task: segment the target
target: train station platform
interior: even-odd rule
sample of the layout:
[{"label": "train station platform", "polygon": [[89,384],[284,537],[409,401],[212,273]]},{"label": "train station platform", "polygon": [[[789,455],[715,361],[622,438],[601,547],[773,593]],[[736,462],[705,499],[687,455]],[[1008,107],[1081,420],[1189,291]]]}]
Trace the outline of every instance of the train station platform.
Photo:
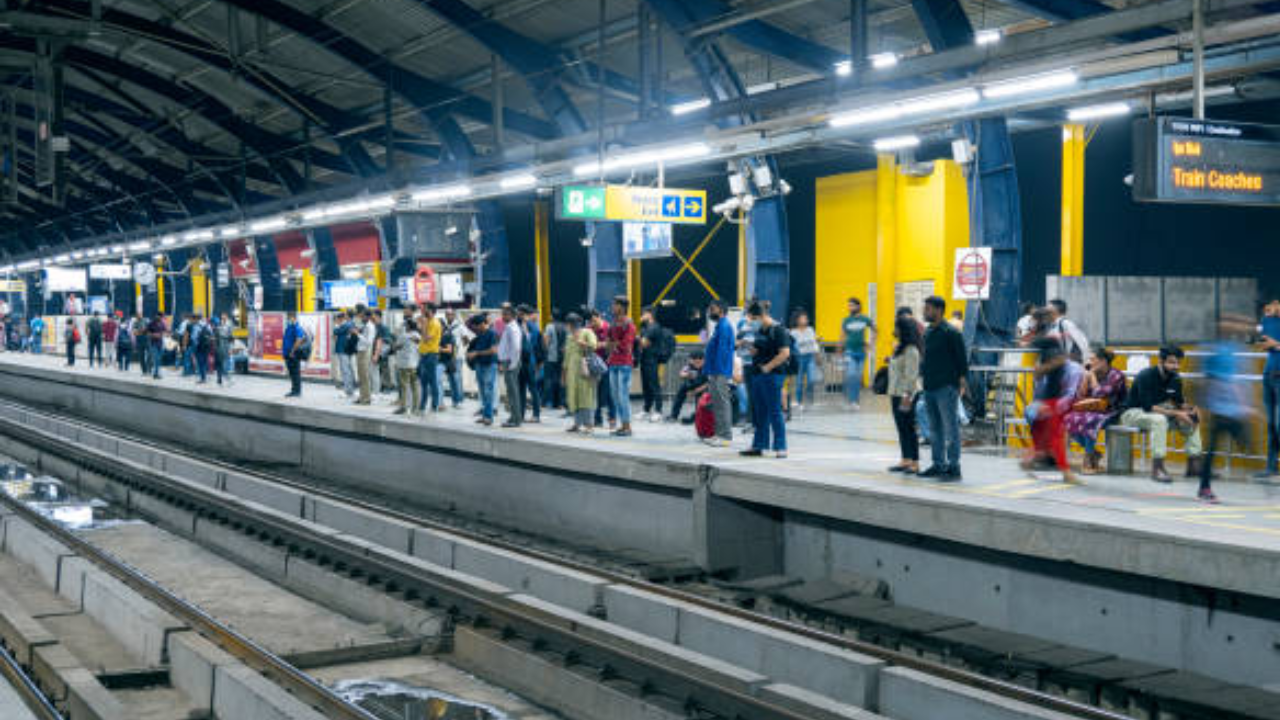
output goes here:
[{"label": "train station platform", "polygon": [[[560,411],[544,409],[542,422],[511,430],[474,424],[475,401],[420,418],[393,415],[394,396],[381,395],[369,406],[354,406],[329,383],[306,383],[302,399],[284,399],[285,379],[266,376],[236,376],[230,386],[202,385],[169,370],[160,381],[112,369],[66,368],[60,357],[0,354],[0,397],[72,408],[94,403],[94,420],[117,424],[121,430],[144,431],[150,425],[183,444],[205,444],[201,437],[216,438],[224,453],[271,461],[288,460],[288,447],[252,430],[259,422],[436,447],[455,454],[478,454],[560,473],[575,473],[658,490],[690,491],[706,483],[714,496],[780,511],[910,533],[983,548],[1266,597],[1280,597],[1280,486],[1240,481],[1219,482],[1220,506],[1196,501],[1194,480],[1180,478],[1172,485],[1155,484],[1144,476],[1094,476],[1081,486],[1063,484],[1056,473],[1027,473],[1011,454],[965,452],[963,483],[945,484],[885,472],[898,458],[891,418],[872,403],[859,412],[823,407],[798,415],[788,427],[790,458],[741,458],[736,451],[748,443],[737,435],[733,448],[712,448],[698,442],[691,427],[678,424],[636,422],[634,436],[620,439],[601,432],[590,437],[568,434]],[[392,451],[353,458],[374,484],[404,469]],[[185,406],[217,414],[190,426],[176,413]],[[121,406],[112,409],[98,393],[120,397]],[[160,401],[142,409],[136,400]],[[429,464],[414,473],[431,474]]]},{"label": "train station platform", "polygon": [[[545,410],[542,423],[510,430],[474,424],[475,401],[422,418],[397,416],[388,397],[355,407],[331,384],[307,383],[301,399],[286,399],[284,378],[238,375],[231,386],[201,385],[168,371],[160,381],[110,369],[66,368],[58,357],[0,354],[0,407],[9,400],[120,432],[113,452],[135,452],[137,461],[283,511],[415,553],[433,552],[410,526],[338,511],[327,504],[223,472],[161,459],[133,437],[257,469],[301,477],[377,504],[457,518],[461,527],[493,527],[537,543],[545,538],[570,552],[628,561],[643,575],[672,578],[704,571],[736,588],[797,588],[795,600],[826,612],[939,636],[994,630],[1019,653],[1046,640],[1088,651],[1076,660],[1126,657],[1121,676],[1164,668],[1263,687],[1275,681],[1262,658],[1271,658],[1280,584],[1280,487],[1237,481],[1220,482],[1221,506],[1196,501],[1194,481],[1181,478],[1166,487],[1141,476],[1089,478],[1087,486],[1064,485],[1057,474],[1029,475],[1008,452],[968,452],[963,459],[965,482],[946,485],[885,472],[898,455],[888,414],[868,405],[858,413],[822,408],[799,416],[789,427],[790,458],[743,458],[736,453],[747,441],[737,437],[733,449],[704,446],[687,425],[638,423],[632,438],[569,435],[559,412]],[[38,429],[39,413],[11,408]],[[648,616],[635,622],[659,628],[666,620]]]}]

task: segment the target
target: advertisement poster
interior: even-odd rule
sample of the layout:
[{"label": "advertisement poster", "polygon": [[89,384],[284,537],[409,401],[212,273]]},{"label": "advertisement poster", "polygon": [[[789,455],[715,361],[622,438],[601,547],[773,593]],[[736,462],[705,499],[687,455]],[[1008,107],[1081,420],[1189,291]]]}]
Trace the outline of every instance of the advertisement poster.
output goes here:
[{"label": "advertisement poster", "polygon": [[[286,320],[286,313],[278,312],[256,314],[249,328],[250,371],[284,375],[286,371],[282,351]],[[313,338],[313,350],[311,358],[303,367],[303,375],[307,377],[330,378],[331,318],[327,313],[302,313],[298,315],[299,323]]]}]

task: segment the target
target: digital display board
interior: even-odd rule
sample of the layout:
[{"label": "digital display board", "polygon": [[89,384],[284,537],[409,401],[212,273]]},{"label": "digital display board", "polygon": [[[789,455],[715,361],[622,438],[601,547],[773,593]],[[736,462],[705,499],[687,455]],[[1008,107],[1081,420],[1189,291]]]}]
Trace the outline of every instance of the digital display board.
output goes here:
[{"label": "digital display board", "polygon": [[1280,127],[1274,126],[1162,117],[1136,121],[1134,128],[1134,200],[1145,202],[1199,203],[1245,205],[1280,205]]},{"label": "digital display board", "polygon": [[636,259],[666,257],[672,255],[672,223],[659,223],[625,222],[623,226],[623,250],[625,259]]}]

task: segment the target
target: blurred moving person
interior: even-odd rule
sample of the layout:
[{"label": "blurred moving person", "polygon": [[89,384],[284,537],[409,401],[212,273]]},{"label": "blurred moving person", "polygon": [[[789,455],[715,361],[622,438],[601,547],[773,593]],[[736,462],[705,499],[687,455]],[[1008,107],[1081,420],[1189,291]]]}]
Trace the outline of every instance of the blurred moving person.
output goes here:
[{"label": "blurred moving person", "polygon": [[1243,340],[1249,333],[1249,320],[1238,316],[1224,316],[1218,323],[1218,339],[1211,347],[1203,369],[1206,378],[1205,407],[1210,416],[1205,457],[1200,466],[1200,480],[1197,497],[1204,502],[1216,504],[1218,500],[1212,489],[1213,458],[1219,438],[1225,434],[1236,447],[1248,447],[1248,423],[1254,413],[1251,407],[1247,386],[1243,376],[1246,371],[1243,354],[1248,350]]},{"label": "blurred moving person", "polygon": [[1274,479],[1280,471],[1278,460],[1280,456],[1280,299],[1272,299],[1265,307],[1260,329],[1261,346],[1267,353],[1267,358],[1263,373],[1263,387],[1265,422],[1267,430],[1268,446],[1265,470],[1254,476],[1259,479]]}]

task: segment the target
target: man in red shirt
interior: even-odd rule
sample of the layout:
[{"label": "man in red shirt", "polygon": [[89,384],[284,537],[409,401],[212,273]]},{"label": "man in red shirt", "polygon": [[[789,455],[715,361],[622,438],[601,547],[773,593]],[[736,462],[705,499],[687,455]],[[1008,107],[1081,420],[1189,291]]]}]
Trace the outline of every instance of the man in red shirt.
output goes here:
[{"label": "man in red shirt", "polygon": [[636,327],[629,314],[629,300],[625,297],[619,296],[614,298],[612,305],[614,321],[607,333],[607,343],[608,355],[607,359],[610,396],[622,425],[612,435],[624,437],[632,435],[630,399],[631,377],[634,364],[634,350],[636,338]]},{"label": "man in red shirt", "polygon": [[103,353],[103,357],[110,360],[116,358],[116,347],[117,337],[120,327],[116,313],[110,313],[107,316],[102,328],[102,335],[104,346]]}]

